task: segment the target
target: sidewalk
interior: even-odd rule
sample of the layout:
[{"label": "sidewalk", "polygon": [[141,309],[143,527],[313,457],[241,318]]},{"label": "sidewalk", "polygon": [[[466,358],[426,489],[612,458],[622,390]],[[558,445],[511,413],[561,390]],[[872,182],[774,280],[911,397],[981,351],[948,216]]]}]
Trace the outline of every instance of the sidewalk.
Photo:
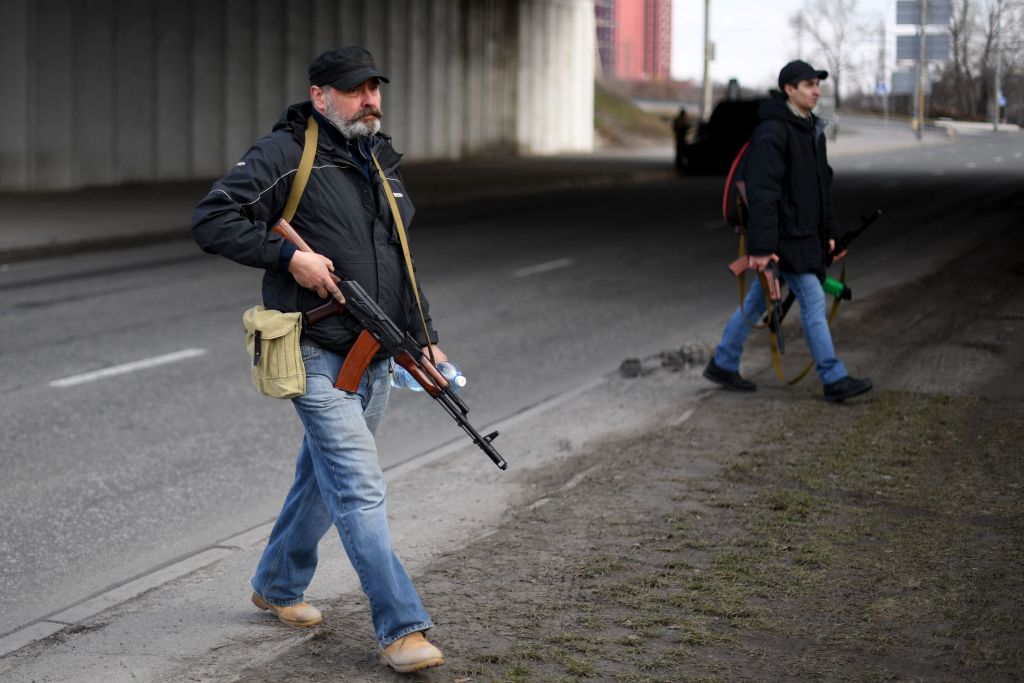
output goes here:
[{"label": "sidewalk", "polygon": [[[111,187],[66,192],[0,193],[0,264],[101,249],[141,245],[179,239],[188,239],[193,207],[209,190],[214,179],[206,181]],[[524,197],[576,188],[595,188],[674,177],[670,148],[626,152],[534,158],[478,159],[455,162],[430,162],[410,163],[402,169],[419,213],[425,209],[502,198]]]},{"label": "sidewalk", "polygon": [[840,112],[837,117],[838,134],[835,140],[828,140],[828,155],[831,159],[863,154],[919,148],[925,146],[948,144],[954,141],[955,137],[948,134],[945,129],[926,127],[921,140],[918,140],[909,123],[905,120],[895,119],[886,120],[879,116]]}]

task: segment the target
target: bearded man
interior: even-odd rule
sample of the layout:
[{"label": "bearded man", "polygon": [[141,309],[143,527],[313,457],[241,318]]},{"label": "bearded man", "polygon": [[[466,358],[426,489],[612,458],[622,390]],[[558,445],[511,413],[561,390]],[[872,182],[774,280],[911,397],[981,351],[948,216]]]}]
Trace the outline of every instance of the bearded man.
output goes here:
[{"label": "bearded man", "polygon": [[[288,108],[270,134],[259,140],[198,204],[193,217],[193,237],[204,250],[265,271],[262,288],[264,306],[284,312],[307,311],[321,304],[327,295],[342,299],[334,277],[358,281],[387,313],[439,362],[447,359],[438,347],[426,300],[421,296],[425,321],[421,321],[409,282],[395,222],[374,158],[388,181],[404,225],[408,226],[415,212],[398,169],[401,158],[381,131],[381,84],[388,82],[366,49],[342,46],[319,55],[309,66],[310,100]],[[360,330],[348,314],[330,318],[303,330],[300,345],[306,373],[306,394],[291,400],[305,429],[294,479],[252,581],[252,602],[261,610],[270,610],[284,623],[302,627],[315,626],[324,620],[319,610],[302,599],[317,567],[317,545],[330,527],[335,526],[368,601],[383,663],[403,673],[443,664],[443,655],[422,634],[433,625],[410,579],[393,550],[387,521],[385,481],[377,456],[374,434],[389,397],[391,362],[386,356],[373,359],[354,393],[335,388],[335,379]],[[271,230],[282,214],[303,152],[304,136],[311,116],[319,129],[313,166],[292,223],[312,251],[300,251]]]}]

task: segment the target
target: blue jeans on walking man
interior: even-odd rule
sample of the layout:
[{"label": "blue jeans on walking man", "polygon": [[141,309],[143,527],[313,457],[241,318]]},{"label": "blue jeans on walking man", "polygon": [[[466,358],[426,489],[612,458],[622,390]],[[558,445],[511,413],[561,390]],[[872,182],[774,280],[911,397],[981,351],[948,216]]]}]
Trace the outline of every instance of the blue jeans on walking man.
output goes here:
[{"label": "blue jeans on walking man", "polygon": [[251,583],[256,592],[268,602],[279,607],[299,604],[318,564],[317,545],[331,526],[335,526],[369,603],[376,636],[382,648],[408,634],[433,626],[409,577],[393,550],[387,522],[385,481],[377,456],[374,434],[387,403],[390,386],[390,360],[373,361],[365,373],[355,394],[336,389],[333,385],[345,356],[311,346],[301,347],[307,378],[307,392],[292,401],[306,431],[297,460],[295,478]]},{"label": "blue jeans on walking man", "polygon": [[[818,277],[812,273],[792,273],[780,272],[781,277],[794,294],[800,306],[801,318],[805,338],[815,362],[815,369],[823,384],[829,384],[844,378],[848,374],[844,365],[836,356],[827,320],[825,294]],[[755,324],[759,323],[765,311],[764,295],[759,279],[755,279],[743,303],[743,310],[737,309],[725,327],[721,341],[715,350],[714,361],[717,366],[729,372],[738,372],[744,344],[748,335]]]}]

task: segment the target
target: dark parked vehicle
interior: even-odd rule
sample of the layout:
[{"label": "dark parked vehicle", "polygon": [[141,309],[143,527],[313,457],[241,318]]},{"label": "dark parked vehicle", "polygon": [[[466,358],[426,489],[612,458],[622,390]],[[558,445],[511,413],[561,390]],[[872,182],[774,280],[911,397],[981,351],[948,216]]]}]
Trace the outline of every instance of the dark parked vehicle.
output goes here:
[{"label": "dark parked vehicle", "polygon": [[722,174],[727,173],[732,162],[744,143],[749,140],[759,121],[758,110],[764,99],[728,100],[720,102],[714,109],[708,121],[699,125],[693,143],[676,144],[676,167],[681,173],[696,174]]}]

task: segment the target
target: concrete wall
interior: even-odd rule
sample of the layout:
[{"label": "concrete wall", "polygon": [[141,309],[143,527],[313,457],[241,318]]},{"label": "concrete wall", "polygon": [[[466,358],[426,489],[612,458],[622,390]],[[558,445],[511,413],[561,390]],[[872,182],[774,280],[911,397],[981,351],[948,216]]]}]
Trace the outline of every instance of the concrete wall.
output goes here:
[{"label": "concrete wall", "polygon": [[392,80],[384,89],[384,128],[409,159],[453,159],[482,154],[545,154],[593,149],[594,0],[119,0],[0,0],[0,89],[6,99],[0,110],[0,190],[64,189],[131,182],[156,182],[215,177],[226,171],[256,138],[268,131],[287,104],[308,99],[307,65],[317,53],[338,45],[360,44],[374,52],[378,65]]}]

